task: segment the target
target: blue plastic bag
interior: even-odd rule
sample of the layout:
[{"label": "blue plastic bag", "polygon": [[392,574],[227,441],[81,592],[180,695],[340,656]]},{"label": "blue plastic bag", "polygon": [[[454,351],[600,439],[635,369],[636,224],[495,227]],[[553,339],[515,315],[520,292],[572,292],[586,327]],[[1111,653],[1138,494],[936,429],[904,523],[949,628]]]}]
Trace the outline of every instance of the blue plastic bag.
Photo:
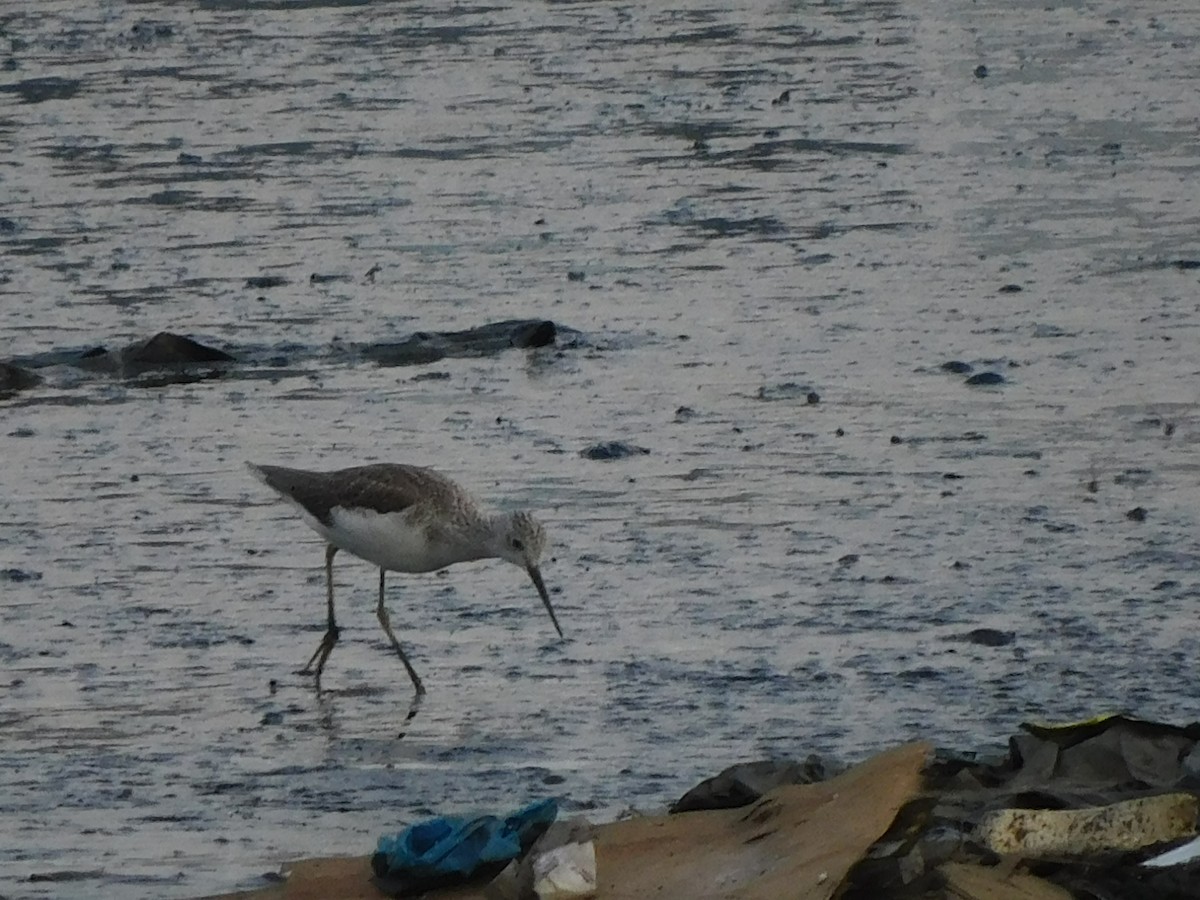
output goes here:
[{"label": "blue plastic bag", "polygon": [[380,837],[372,865],[384,888],[392,891],[417,890],[467,879],[486,867],[498,870],[509,861],[520,856],[549,826],[557,816],[557,802],[553,799],[544,799],[531,804],[504,818],[488,815],[471,818],[447,816],[436,817],[417,823],[394,835]]}]

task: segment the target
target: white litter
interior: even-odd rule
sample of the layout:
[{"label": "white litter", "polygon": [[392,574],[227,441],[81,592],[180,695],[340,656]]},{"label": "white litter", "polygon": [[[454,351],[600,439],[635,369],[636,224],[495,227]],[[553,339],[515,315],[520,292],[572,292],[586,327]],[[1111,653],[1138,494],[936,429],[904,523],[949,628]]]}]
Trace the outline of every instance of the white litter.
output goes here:
[{"label": "white litter", "polygon": [[558,900],[562,898],[584,898],[594,896],[597,889],[596,862],[594,842],[570,843],[555,848],[536,857],[533,862],[534,890],[540,900]]},{"label": "white litter", "polygon": [[1167,867],[1191,861],[1200,857],[1200,836],[1189,842],[1143,862],[1142,866],[1161,867]]}]

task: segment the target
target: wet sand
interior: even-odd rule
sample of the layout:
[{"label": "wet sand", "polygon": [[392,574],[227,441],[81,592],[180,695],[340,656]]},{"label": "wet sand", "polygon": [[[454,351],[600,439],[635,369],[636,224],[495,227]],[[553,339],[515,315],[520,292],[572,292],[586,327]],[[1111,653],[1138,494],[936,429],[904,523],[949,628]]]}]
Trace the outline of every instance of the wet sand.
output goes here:
[{"label": "wet sand", "polygon": [[[431,813],[507,808],[547,794],[596,819],[663,804],[729,763],[762,755],[822,752],[850,760],[915,737],[963,749],[991,745],[1025,719],[1069,719],[1118,708],[1166,722],[1191,720],[1199,691],[1197,373],[1196,64],[1200,14],[1189,6],[979,4],[960,12],[888,2],[656,11],[598,3],[430,7],[333,3],[77,4],[20,1],[5,14],[1,58],[0,358],[30,362],[42,382],[0,399],[0,723],[0,892],[10,897],[187,897],[256,885],[285,858],[369,852],[379,834]],[[324,628],[320,541],[245,473],[244,459],[317,467],[388,459],[436,466],[502,506],[538,508],[555,541],[543,570],[568,640],[559,642],[524,574],[497,561],[389,581],[393,622],[430,692],[399,741],[410,686],[373,616],[375,571],[349,561],[338,566],[343,634],[319,694],[298,674]],[[254,361],[189,383],[123,377],[70,364],[89,347],[121,347],[166,329]],[[381,367],[351,349],[526,317],[563,325],[557,346]],[[650,450],[607,462],[580,453],[610,440]],[[1003,376],[997,386],[966,384],[980,372]]]}]

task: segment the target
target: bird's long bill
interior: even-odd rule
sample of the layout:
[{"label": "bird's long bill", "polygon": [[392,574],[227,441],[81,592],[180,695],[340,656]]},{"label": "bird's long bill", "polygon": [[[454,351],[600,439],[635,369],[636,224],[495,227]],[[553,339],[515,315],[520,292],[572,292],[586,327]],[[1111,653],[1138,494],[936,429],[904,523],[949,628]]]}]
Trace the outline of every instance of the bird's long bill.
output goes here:
[{"label": "bird's long bill", "polygon": [[538,568],[533,565],[528,565],[527,570],[541,598],[560,637],[563,637],[563,632],[558,622],[549,597],[548,592]]}]

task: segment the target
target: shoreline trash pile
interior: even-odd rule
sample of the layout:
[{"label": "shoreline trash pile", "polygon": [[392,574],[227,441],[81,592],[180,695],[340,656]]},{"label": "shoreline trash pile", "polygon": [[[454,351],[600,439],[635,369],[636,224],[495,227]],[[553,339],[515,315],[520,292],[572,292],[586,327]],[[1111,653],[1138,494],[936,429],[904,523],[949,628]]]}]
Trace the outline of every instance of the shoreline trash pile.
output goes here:
[{"label": "shoreline trash pile", "polygon": [[[1067,725],[1026,724],[996,759],[934,750],[925,742],[902,745],[838,773],[819,759],[752,762],[731,767],[685,794],[668,812],[595,825],[578,819],[555,823],[555,801],[541,800],[506,817],[433,818],[380,841],[380,852],[371,856],[298,861],[285,868],[286,879],[261,889],[229,894],[211,900],[364,900],[392,896],[418,896],[443,900],[553,900],[594,897],[600,900],[736,898],[767,900],[783,898],[1014,900],[1065,900],[1072,897],[1170,900],[1200,897],[1200,839],[1196,839],[1200,800],[1200,722],[1183,727],[1112,715]],[[409,877],[408,863],[425,864],[433,857],[451,859],[459,874],[438,873],[434,884]],[[490,852],[512,837],[509,855]]]}]

